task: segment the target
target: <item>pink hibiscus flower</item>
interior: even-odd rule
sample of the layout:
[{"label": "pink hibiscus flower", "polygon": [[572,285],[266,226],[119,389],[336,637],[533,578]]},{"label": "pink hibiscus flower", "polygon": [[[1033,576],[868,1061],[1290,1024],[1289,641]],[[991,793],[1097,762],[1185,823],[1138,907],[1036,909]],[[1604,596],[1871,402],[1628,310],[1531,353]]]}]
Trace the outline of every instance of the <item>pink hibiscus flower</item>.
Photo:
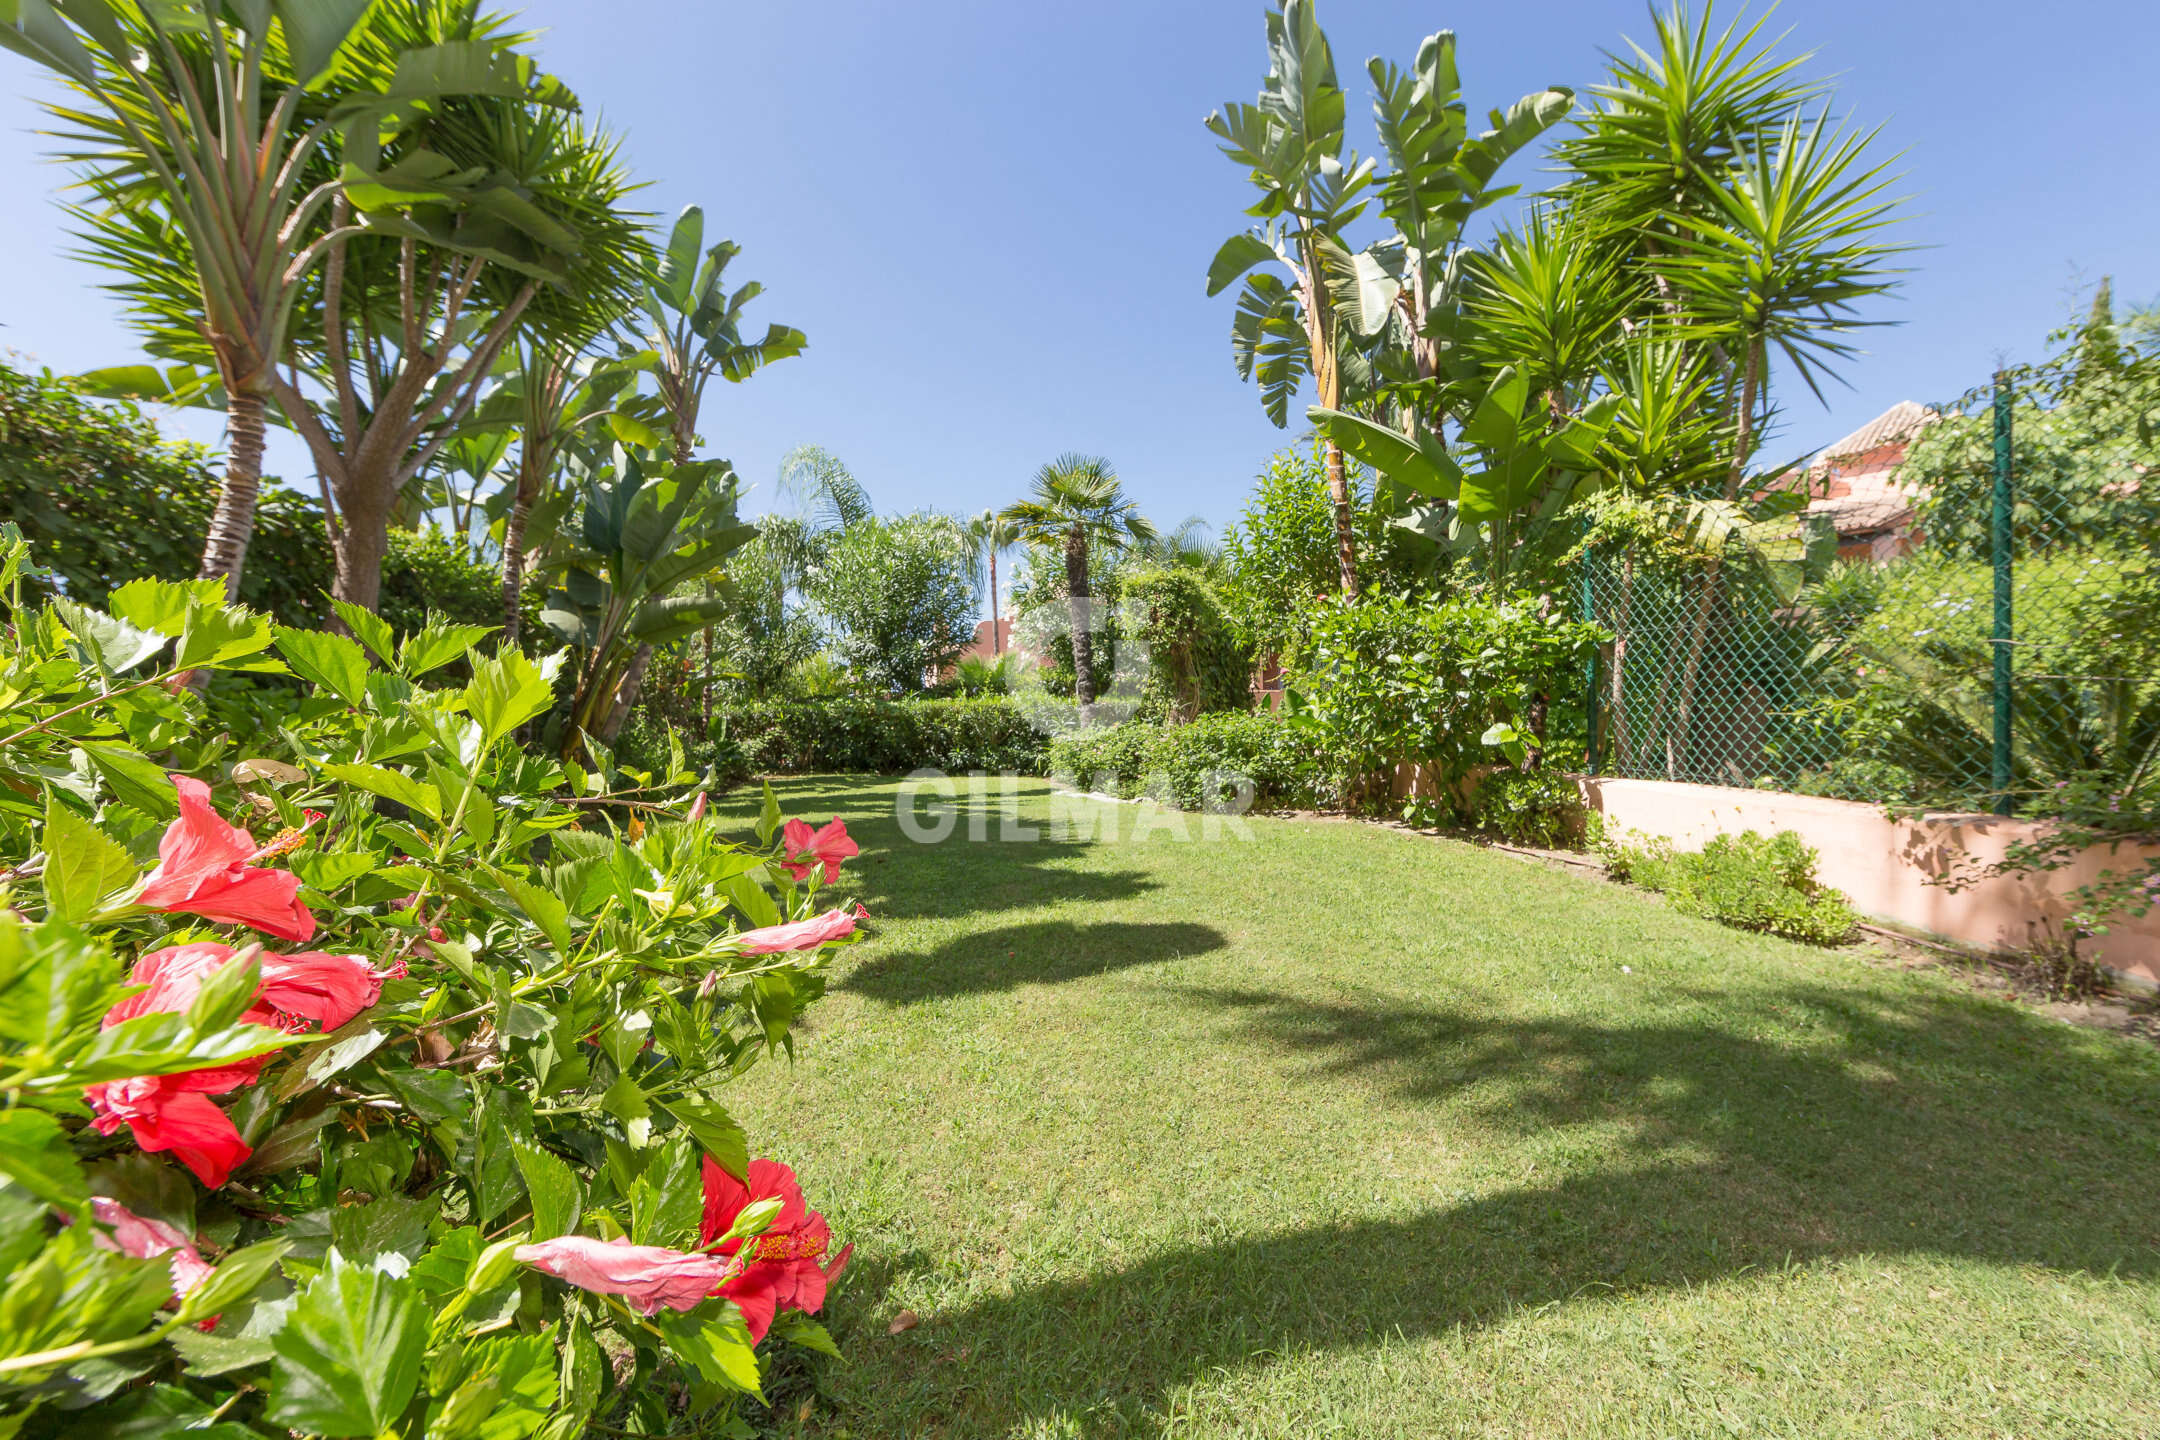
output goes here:
[{"label": "pink hibiscus flower", "polygon": [[788,820],[782,830],[782,865],[796,881],[801,881],[822,865],[824,883],[830,884],[836,881],[843,861],[859,854],[859,847],[847,834],[843,822],[836,817],[814,831],[807,822],[797,819]]},{"label": "pink hibiscus flower", "polygon": [[692,1310],[743,1269],[741,1262],[727,1257],[633,1244],[626,1240],[607,1241],[572,1235],[516,1248],[514,1258],[593,1293],[621,1295],[639,1312],[648,1316],[663,1308]]},{"label": "pink hibiscus flower", "polygon": [[[93,1231],[93,1242],[99,1246],[139,1260],[168,1255],[173,1299],[180,1300],[215,1269],[203,1259],[192,1240],[171,1223],[134,1214],[116,1200],[95,1196],[91,1202],[96,1220],[111,1228],[111,1235]],[[214,1327],[216,1316],[198,1323],[199,1329],[208,1330]]]},{"label": "pink hibiscus flower", "polygon": [[835,909],[810,919],[745,931],[732,937],[743,955],[758,955],[807,950],[854,934],[859,919],[867,918],[867,912],[858,904],[854,911]]},{"label": "pink hibiscus flower", "polygon": [[301,832],[288,832],[259,848],[248,831],[227,823],[211,808],[209,786],[188,776],[173,775],[181,812],[160,841],[160,863],[137,898],[140,904],[160,911],[194,914],[220,923],[243,924],[281,938],[303,943],[314,936],[315,918],[297,899],[300,879],[288,871],[260,868],[254,863],[291,849]]}]

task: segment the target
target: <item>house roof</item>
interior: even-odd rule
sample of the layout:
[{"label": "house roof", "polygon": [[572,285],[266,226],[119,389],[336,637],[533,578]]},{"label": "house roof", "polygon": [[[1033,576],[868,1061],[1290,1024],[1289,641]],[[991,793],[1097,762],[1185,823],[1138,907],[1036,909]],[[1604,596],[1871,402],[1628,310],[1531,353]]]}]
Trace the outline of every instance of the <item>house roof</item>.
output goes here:
[{"label": "house roof", "polygon": [[1826,470],[1840,460],[1865,455],[1886,446],[1908,440],[1937,418],[1936,412],[1917,402],[1907,400],[1898,403],[1857,430],[1821,450],[1808,467],[1811,474]]}]

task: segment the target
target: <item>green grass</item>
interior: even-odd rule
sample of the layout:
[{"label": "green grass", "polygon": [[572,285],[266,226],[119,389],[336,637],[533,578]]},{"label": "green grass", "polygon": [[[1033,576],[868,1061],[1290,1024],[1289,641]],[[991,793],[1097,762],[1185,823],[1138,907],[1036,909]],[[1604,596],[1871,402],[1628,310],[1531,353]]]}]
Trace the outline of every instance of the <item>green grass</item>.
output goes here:
[{"label": "green grass", "polygon": [[[1970,992],[1952,978],[1742,934],[1670,912],[1655,898],[1450,843],[1345,822],[1256,819],[1251,842],[1032,843],[907,840],[895,822],[893,782],[808,778],[779,786],[789,814],[845,816],[865,851],[843,882],[875,915],[875,940],[846,954],[795,1063],[760,1068],[731,1097],[756,1150],[788,1158],[859,1258],[826,1314],[848,1362],[817,1362],[815,1406],[790,1387],[782,1432],[830,1437],[1025,1436],[1991,1436],[2160,1436],[2160,1053]],[[1022,814],[1040,820],[1047,791],[1027,781]],[[903,1307],[922,1323],[889,1336]]]}]

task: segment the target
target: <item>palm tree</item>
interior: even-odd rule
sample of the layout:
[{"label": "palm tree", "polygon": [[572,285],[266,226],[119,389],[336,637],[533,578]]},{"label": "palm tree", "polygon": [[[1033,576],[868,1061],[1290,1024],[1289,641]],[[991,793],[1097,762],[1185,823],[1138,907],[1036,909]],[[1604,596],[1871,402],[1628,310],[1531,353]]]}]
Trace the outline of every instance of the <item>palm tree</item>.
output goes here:
[{"label": "palm tree", "polygon": [[1114,468],[1106,459],[1069,453],[1050,461],[1036,473],[1029,496],[1006,507],[1002,514],[1020,543],[1061,549],[1065,560],[1078,703],[1085,718],[1094,703],[1089,578],[1090,552],[1117,553],[1132,544],[1153,539],[1158,531],[1125,494]]},{"label": "palm tree", "polygon": [[1018,543],[1019,537],[1012,523],[996,510],[984,510],[967,523],[967,540],[978,562],[986,566],[989,585],[991,634],[994,655],[1001,653],[1000,614],[997,571],[999,554]]}]

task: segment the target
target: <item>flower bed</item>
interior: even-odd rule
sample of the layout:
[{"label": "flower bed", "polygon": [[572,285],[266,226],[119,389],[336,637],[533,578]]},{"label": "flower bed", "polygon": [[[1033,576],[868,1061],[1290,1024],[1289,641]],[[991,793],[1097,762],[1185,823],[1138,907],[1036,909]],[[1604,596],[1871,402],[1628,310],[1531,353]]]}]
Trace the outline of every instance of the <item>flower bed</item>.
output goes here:
[{"label": "flower bed", "polygon": [[[472,661],[468,684],[432,689],[429,676],[473,651],[484,630],[436,623],[397,642],[373,615],[343,611],[351,636],[285,629],[224,603],[217,582],[122,586],[106,610],[21,603],[26,555],[15,544],[0,579],[13,602],[0,705],[0,820],[8,904],[0,920],[0,1428],[26,1435],[85,1433],[74,1413],[93,1406],[98,1434],[569,1437],[596,1425],[645,1433],[730,1433],[738,1400],[759,1395],[773,1343],[832,1350],[814,1316],[848,1258],[786,1164],[758,1158],[720,1101],[723,1091],[783,1048],[864,912],[831,896],[855,845],[837,821],[818,830],[768,804],[748,845],[725,837],[684,774],[594,773],[524,753],[510,737],[553,702],[554,675],[514,651]],[[306,681],[307,693],[240,741],[207,725],[186,673],[282,671]]]}]

